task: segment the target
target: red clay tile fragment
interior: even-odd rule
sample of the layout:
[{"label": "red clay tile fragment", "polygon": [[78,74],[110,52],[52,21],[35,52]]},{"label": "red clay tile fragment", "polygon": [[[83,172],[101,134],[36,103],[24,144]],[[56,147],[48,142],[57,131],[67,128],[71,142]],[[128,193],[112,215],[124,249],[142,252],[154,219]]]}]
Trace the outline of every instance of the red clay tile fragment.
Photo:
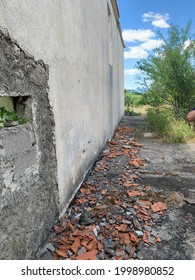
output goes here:
[{"label": "red clay tile fragment", "polygon": [[140,199],[137,201],[140,205],[141,206],[149,206],[149,209],[152,203],[151,202],[147,200]]},{"label": "red clay tile fragment", "polygon": [[89,227],[91,228],[88,228],[84,230],[78,230],[78,229],[73,232],[72,235],[75,236],[80,236],[85,237],[83,236],[88,236],[90,232],[91,233],[93,231],[94,227]]},{"label": "red clay tile fragment", "polygon": [[54,231],[57,233],[58,233],[62,232],[62,228],[58,226],[55,225],[54,227]]},{"label": "red clay tile fragment", "polygon": [[78,249],[80,245],[80,239],[78,238],[77,237],[71,247],[71,250],[76,254],[78,251]]},{"label": "red clay tile fragment", "polygon": [[149,216],[151,215],[147,212],[141,209],[141,211],[140,209],[141,213],[147,216]]},{"label": "red clay tile fragment", "polygon": [[80,255],[76,257],[75,256],[75,260],[95,260],[97,259],[96,255],[97,257],[98,250],[92,250],[90,251],[89,251]]},{"label": "red clay tile fragment", "polygon": [[105,195],[107,192],[107,190],[103,190],[102,189],[101,194]]},{"label": "red clay tile fragment", "polygon": [[76,203],[83,204],[89,201],[87,200],[89,199],[84,198],[80,198],[76,200]]},{"label": "red clay tile fragment", "polygon": [[159,237],[156,237],[155,242],[158,243],[156,242],[161,242],[163,240]]},{"label": "red clay tile fragment", "polygon": [[67,238],[63,237],[61,237],[58,241],[59,245],[60,244],[66,245],[68,241]]},{"label": "red clay tile fragment", "polygon": [[82,244],[83,248],[84,246],[87,251],[90,251],[95,248],[93,248],[94,243],[92,242],[87,241],[83,241],[82,243],[81,241],[81,246]]},{"label": "red clay tile fragment", "polygon": [[162,211],[167,209],[167,207],[166,203],[161,202],[157,202],[153,204],[152,203],[151,209],[152,207],[153,212],[157,212]]},{"label": "red clay tile fragment", "polygon": [[139,242],[139,238],[132,232],[130,234],[131,241],[137,243]]},{"label": "red clay tile fragment", "polygon": [[148,239],[148,232],[146,231],[144,231],[143,237],[143,241],[148,244],[150,244],[149,240]]},{"label": "red clay tile fragment", "polygon": [[114,227],[119,231],[125,232],[127,228],[127,224],[122,224],[119,226]]},{"label": "red clay tile fragment", "polygon": [[133,160],[129,162],[129,164],[135,166],[136,167],[140,167],[140,164],[135,160]]},{"label": "red clay tile fragment", "polygon": [[56,254],[61,257],[65,258],[68,257],[65,252],[64,252],[60,250],[56,250]]},{"label": "red clay tile fragment", "polygon": [[127,191],[127,194],[132,197],[137,196],[143,195],[138,191],[134,190],[130,190],[132,191]]},{"label": "red clay tile fragment", "polygon": [[127,182],[123,184],[125,185],[123,186],[128,187],[136,187],[140,185],[136,183],[131,183]]},{"label": "red clay tile fragment", "polygon": [[129,234],[127,233],[123,233],[125,234],[121,234],[119,235],[119,239],[121,246],[122,244],[129,245],[131,242],[131,238]]}]

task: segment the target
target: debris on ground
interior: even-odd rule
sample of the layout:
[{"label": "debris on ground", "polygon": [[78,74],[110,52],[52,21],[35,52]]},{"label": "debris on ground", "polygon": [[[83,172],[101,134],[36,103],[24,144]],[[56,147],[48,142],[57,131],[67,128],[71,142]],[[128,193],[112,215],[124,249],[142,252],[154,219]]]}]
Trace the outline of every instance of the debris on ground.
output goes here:
[{"label": "debris on ground", "polygon": [[158,235],[157,229],[166,222],[168,206],[162,192],[149,185],[144,185],[139,182],[139,172],[147,166],[147,160],[139,158],[139,152],[144,146],[138,143],[131,135],[133,129],[124,125],[120,125],[116,130],[113,139],[109,141],[100,158],[96,163],[89,176],[82,185],[76,196],[68,208],[64,216],[59,223],[54,226],[54,237],[50,241],[52,260],[122,260],[137,259],[137,254],[142,243],[150,247],[163,240]]}]

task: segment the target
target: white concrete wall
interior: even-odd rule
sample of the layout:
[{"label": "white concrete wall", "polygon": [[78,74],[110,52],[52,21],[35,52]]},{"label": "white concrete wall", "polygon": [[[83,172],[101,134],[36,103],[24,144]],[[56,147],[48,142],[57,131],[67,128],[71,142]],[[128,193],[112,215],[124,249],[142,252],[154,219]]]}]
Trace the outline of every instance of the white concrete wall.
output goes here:
[{"label": "white concrete wall", "polygon": [[[67,204],[95,158],[113,131],[123,115],[123,48],[110,0],[8,0],[0,0],[0,28],[7,28],[12,38],[16,40],[21,47],[37,59],[42,59],[49,67],[49,98],[53,109],[55,121],[56,153],[57,153],[60,208],[61,212],[66,208]],[[109,89],[109,35],[107,1],[111,9],[112,25],[113,55],[113,95],[111,99]]]}]

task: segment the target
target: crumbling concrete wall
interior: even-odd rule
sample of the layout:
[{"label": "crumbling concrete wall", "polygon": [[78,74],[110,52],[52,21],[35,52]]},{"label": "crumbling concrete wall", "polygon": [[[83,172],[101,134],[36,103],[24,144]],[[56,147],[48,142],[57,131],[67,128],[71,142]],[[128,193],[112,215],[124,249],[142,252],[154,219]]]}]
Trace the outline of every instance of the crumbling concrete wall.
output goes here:
[{"label": "crumbling concrete wall", "polygon": [[25,52],[10,38],[8,33],[0,31],[0,96],[8,96],[14,98],[22,97],[24,101],[24,114],[28,120],[27,123],[13,127],[4,128],[0,129],[0,233],[0,259],[29,259],[33,257],[41,243],[45,240],[58,212],[58,201],[57,182],[56,159],[54,133],[54,121],[52,112],[48,98],[48,70],[45,64],[41,61],[35,61],[34,58]]}]

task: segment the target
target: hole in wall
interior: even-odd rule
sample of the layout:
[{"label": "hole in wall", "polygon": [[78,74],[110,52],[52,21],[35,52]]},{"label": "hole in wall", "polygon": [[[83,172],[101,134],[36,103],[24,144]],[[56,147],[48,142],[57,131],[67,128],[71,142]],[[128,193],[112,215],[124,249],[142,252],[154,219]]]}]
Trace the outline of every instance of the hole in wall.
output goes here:
[{"label": "hole in wall", "polygon": [[12,126],[23,123],[32,121],[32,98],[29,96],[0,96],[0,124],[1,128],[3,127]]}]

